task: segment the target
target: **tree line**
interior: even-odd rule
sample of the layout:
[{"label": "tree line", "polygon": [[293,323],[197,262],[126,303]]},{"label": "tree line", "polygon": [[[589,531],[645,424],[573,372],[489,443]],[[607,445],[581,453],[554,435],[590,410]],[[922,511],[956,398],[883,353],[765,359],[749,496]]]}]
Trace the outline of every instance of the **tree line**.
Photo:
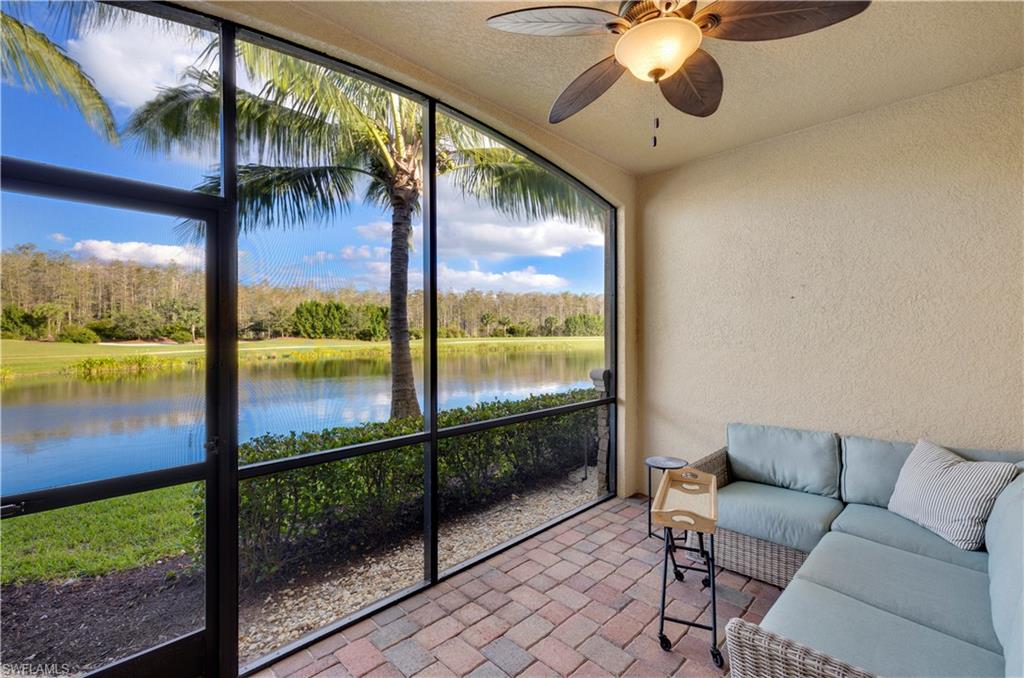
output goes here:
[{"label": "tree line", "polygon": [[[182,343],[199,341],[204,335],[205,276],[201,270],[177,265],[144,265],[135,262],[83,260],[59,253],[45,252],[28,243],[0,253],[0,296],[3,338],[83,342],[168,339]],[[381,341],[389,338],[389,292],[348,288],[326,290],[300,285],[281,286],[265,282],[239,285],[239,335],[246,340],[285,337],[327,338]],[[604,334],[603,295],[571,293],[518,293],[471,290],[439,293],[437,301],[439,335],[445,337],[536,336],[594,336]],[[423,332],[423,291],[414,289],[408,296],[410,335],[419,339]]]}]

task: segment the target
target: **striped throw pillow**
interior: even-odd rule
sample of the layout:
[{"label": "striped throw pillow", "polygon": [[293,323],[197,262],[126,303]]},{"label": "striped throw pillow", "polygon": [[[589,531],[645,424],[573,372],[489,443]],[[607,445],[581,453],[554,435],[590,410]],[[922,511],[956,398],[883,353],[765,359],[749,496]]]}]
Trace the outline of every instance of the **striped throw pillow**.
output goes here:
[{"label": "striped throw pillow", "polygon": [[925,440],[920,439],[902,467],[888,505],[889,510],[922,526],[962,549],[975,551],[983,546],[986,522],[998,495],[1015,477],[1019,471],[1015,464],[1006,462],[968,461],[956,454]]}]

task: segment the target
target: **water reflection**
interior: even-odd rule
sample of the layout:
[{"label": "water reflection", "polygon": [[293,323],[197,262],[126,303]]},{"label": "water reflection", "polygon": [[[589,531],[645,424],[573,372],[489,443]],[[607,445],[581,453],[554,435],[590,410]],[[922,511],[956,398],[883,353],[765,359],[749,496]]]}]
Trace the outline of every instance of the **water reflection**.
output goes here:
[{"label": "water reflection", "polygon": [[[17,381],[3,389],[2,426],[2,493],[9,494],[201,461],[204,454],[204,375],[201,369],[122,376],[103,380],[57,379]],[[241,364],[239,382],[240,411],[239,432],[241,441],[267,433],[301,432],[387,419],[390,409],[390,363],[383,357],[290,362],[271,361]],[[440,409],[456,408],[494,399],[511,399],[590,386],[589,371],[603,364],[602,349],[559,352],[501,352],[444,354],[439,358],[438,395]],[[416,363],[417,385],[422,406],[422,363]]]}]

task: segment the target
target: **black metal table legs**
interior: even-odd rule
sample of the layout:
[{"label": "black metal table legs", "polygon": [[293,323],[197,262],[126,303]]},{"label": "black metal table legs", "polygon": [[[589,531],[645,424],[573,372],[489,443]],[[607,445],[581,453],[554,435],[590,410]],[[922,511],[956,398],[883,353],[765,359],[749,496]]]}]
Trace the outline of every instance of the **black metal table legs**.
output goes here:
[{"label": "black metal table legs", "polygon": [[[709,549],[704,548],[704,534],[698,532],[698,548],[677,544],[671,528],[665,527],[664,532],[664,542],[665,554],[663,559],[662,586],[660,601],[659,632],[659,642],[663,650],[669,651],[673,645],[664,632],[666,621],[704,629],[711,632],[711,641],[710,654],[715,665],[721,668],[724,662],[721,652],[718,648],[717,639],[716,580],[714,553],[714,534],[709,534]],[[669,565],[671,561],[676,580],[682,580],[684,571],[688,570],[706,573],[701,583],[710,589],[711,624],[707,625],[693,621],[677,619],[666,615],[666,599],[669,582]],[[704,568],[685,565],[681,566],[676,562],[674,553],[678,550],[697,553],[704,562]],[[685,544],[686,535],[684,531],[683,542]]]}]

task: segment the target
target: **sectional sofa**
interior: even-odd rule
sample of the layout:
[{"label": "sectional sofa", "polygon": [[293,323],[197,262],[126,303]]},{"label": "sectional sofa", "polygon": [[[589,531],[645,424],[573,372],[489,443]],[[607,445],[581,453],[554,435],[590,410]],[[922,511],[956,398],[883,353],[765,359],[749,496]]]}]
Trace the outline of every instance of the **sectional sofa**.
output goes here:
[{"label": "sectional sofa", "polygon": [[[773,676],[1024,676],[1024,474],[999,495],[986,527],[986,551],[965,551],[886,508],[912,444],[775,427],[734,424],[729,426],[727,446],[694,465],[718,477],[719,516],[715,558],[722,567],[786,588],[759,625],[733,618],[726,630],[732,676],[742,678]],[[1010,461],[1024,468],[1024,452],[950,448],[969,460]]]}]

